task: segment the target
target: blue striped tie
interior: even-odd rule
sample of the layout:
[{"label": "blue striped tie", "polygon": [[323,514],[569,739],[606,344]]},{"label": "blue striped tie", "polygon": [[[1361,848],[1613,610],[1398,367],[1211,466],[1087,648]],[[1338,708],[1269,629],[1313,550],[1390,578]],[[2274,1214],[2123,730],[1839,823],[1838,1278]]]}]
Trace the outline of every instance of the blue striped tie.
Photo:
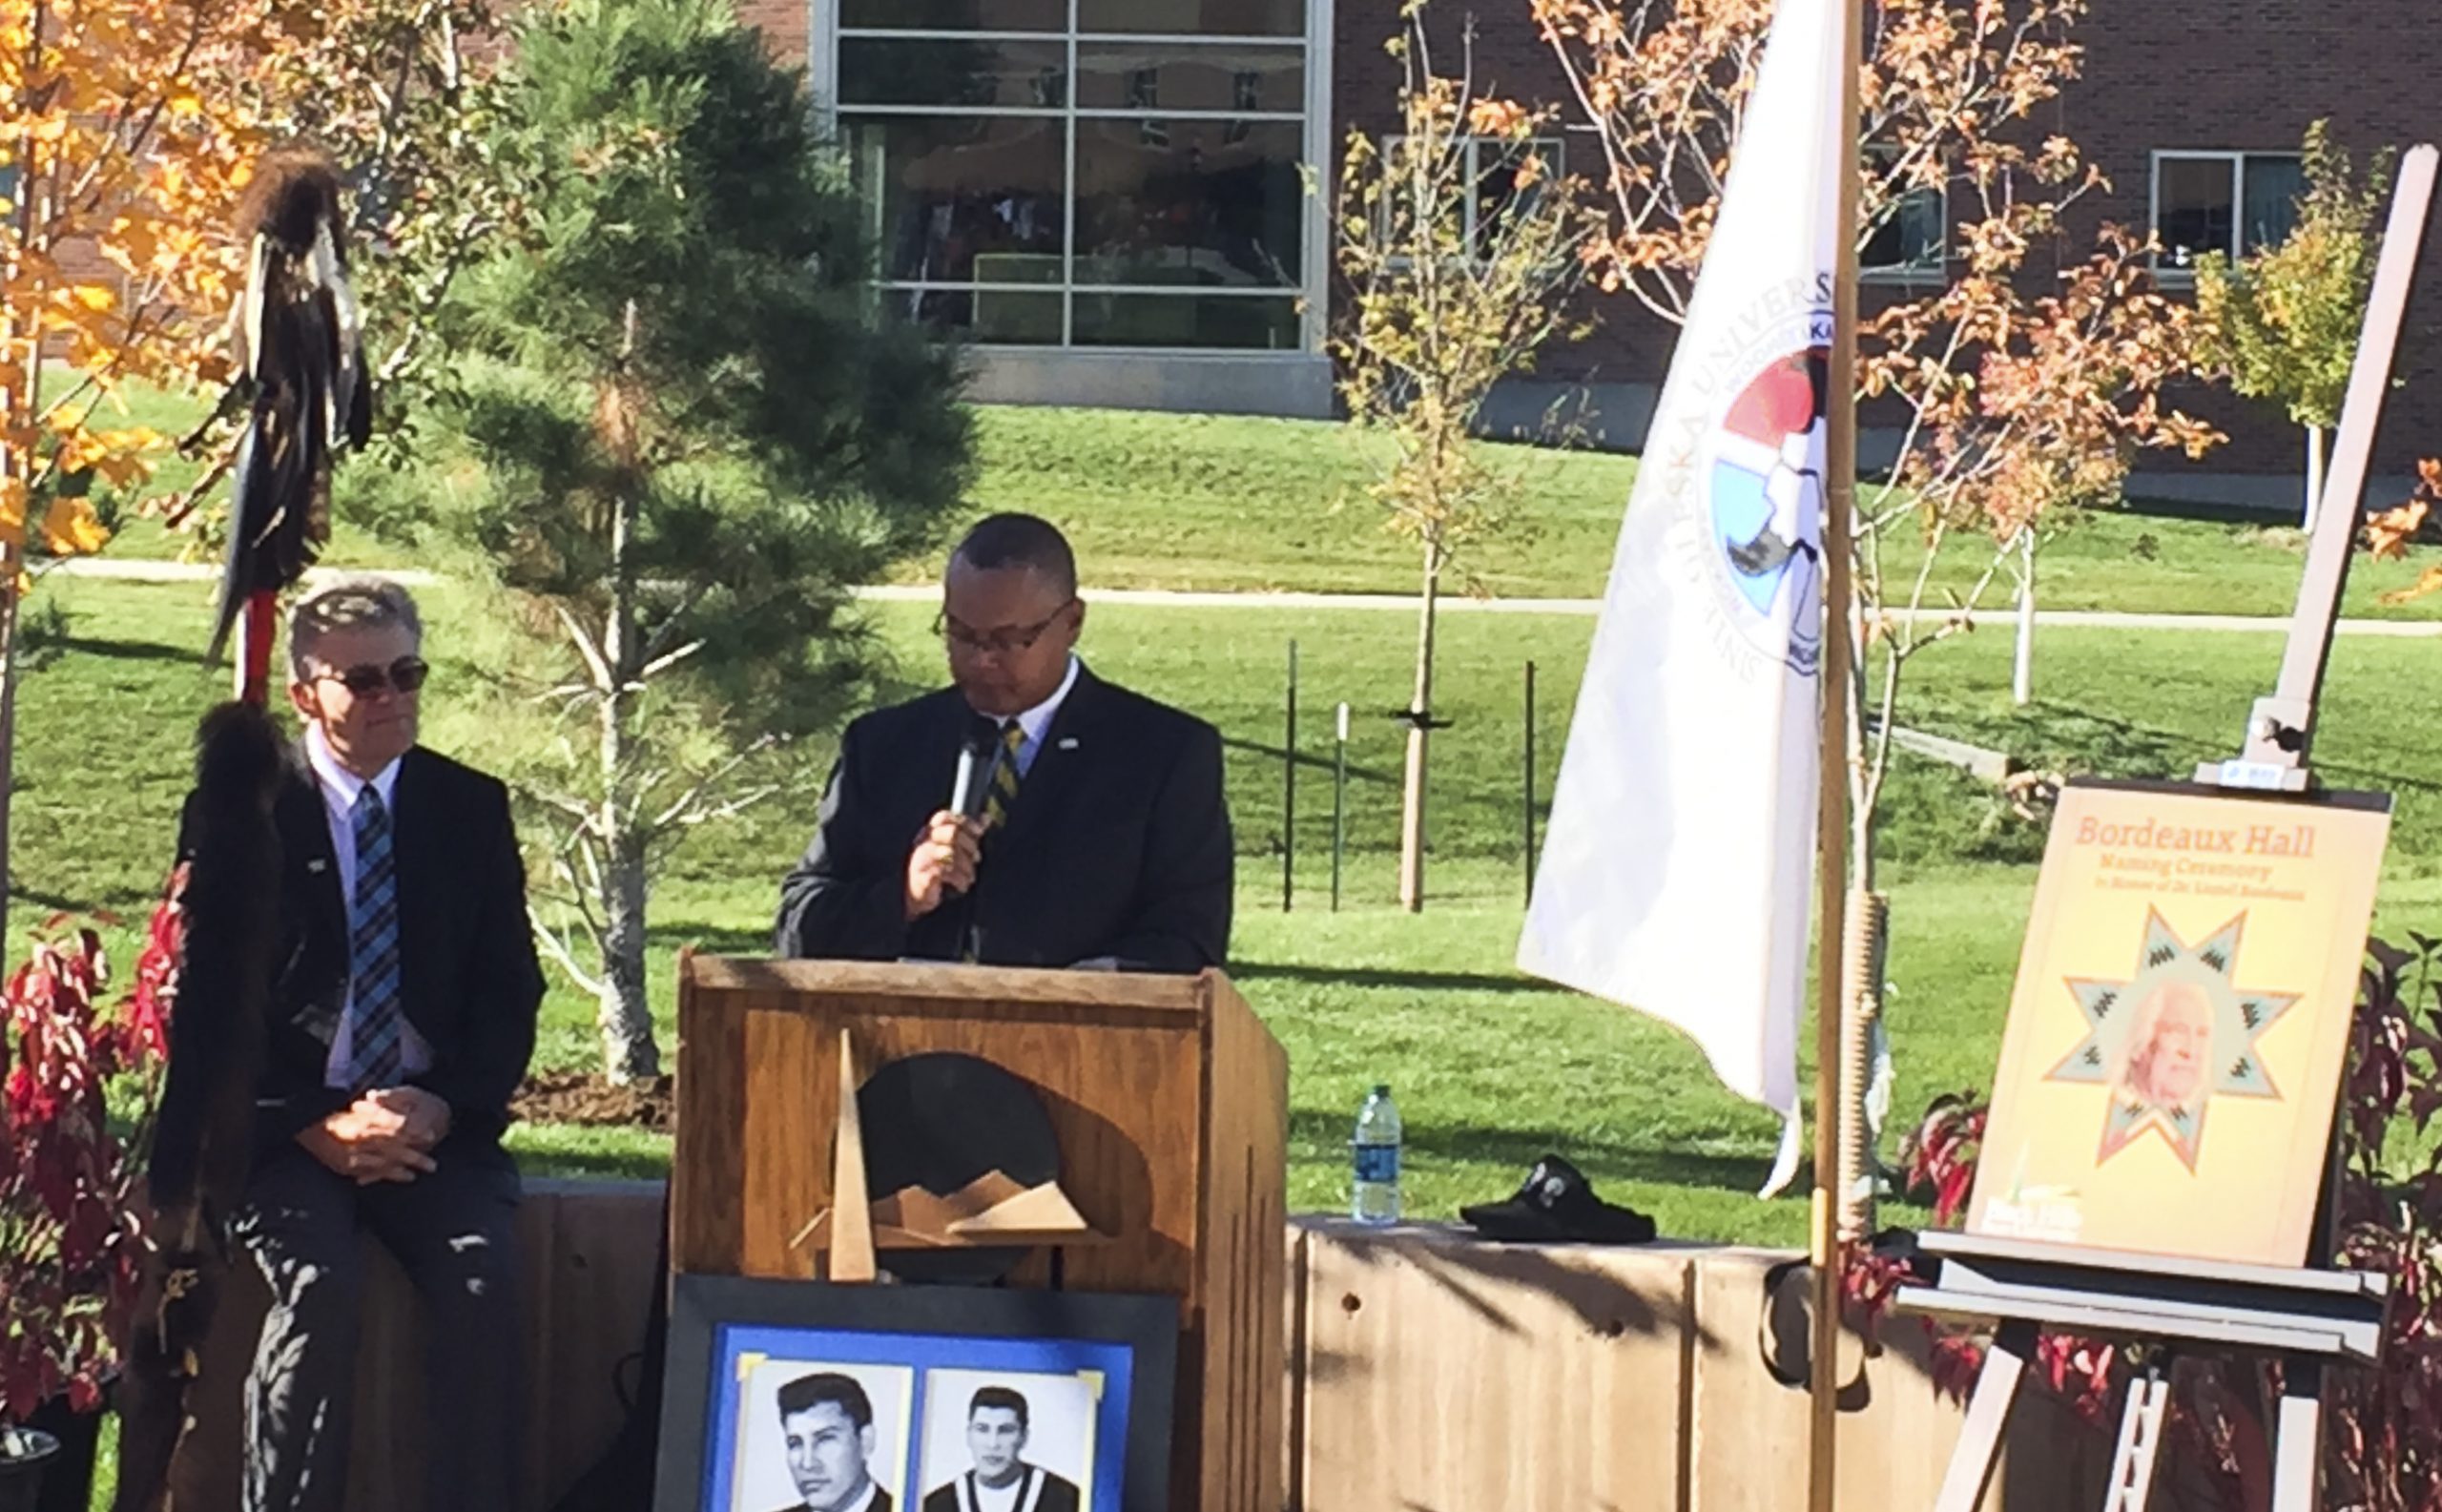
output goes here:
[{"label": "blue striped tie", "polygon": [[353,1092],[396,1085],[402,1073],[404,1019],[401,1005],[401,961],[395,860],[390,818],[376,789],[369,782],[362,790],[351,814],[356,855],[351,923],[353,1013],[350,1046],[350,1080]]}]

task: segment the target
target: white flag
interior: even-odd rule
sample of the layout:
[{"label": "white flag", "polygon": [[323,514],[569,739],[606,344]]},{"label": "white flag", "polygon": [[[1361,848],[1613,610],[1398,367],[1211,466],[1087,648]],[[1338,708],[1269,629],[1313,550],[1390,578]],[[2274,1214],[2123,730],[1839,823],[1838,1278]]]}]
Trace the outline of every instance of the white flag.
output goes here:
[{"label": "white flag", "polygon": [[1842,52],[1840,0],[1781,0],[1737,145],[1718,220],[1646,440],[1575,712],[1518,959],[1522,969],[1666,1020],[1691,1035],[1730,1090],[1784,1113],[1786,1134],[1767,1195],[1787,1182],[1799,1152],[1796,1065],[1817,806],[1825,376],[1833,321]]}]

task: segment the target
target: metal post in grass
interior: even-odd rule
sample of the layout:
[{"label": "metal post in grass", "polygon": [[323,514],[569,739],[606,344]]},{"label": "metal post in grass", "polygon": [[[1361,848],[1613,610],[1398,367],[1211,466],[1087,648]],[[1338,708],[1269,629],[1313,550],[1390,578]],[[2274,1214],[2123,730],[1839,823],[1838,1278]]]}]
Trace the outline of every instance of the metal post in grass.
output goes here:
[{"label": "metal post in grass", "polygon": [[1288,672],[1284,749],[1284,800],[1282,893],[1284,914],[1292,910],[1293,901],[1297,686],[1297,643],[1293,637],[1288,644]]},{"label": "metal post in grass", "polygon": [[1522,714],[1522,777],[1521,812],[1524,847],[1524,872],[1523,892],[1527,901],[1531,902],[1536,866],[1537,842],[1535,814],[1537,766],[1536,754],[1536,664],[1530,659],[1524,665]]},{"label": "metal post in grass", "polygon": [[1345,842],[1345,798],[1347,780],[1347,749],[1350,731],[1350,705],[1343,701],[1336,707],[1333,839],[1331,882],[1332,911],[1335,913],[1340,909],[1342,870]]}]

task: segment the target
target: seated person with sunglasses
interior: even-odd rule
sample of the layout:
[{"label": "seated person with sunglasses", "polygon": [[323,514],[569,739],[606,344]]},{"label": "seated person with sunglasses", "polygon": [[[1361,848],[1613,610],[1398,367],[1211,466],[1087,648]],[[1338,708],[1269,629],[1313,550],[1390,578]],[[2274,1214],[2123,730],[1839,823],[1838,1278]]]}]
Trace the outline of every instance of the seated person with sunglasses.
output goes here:
[{"label": "seated person with sunglasses", "polygon": [[[953,687],[859,717],[845,731],[807,853],[783,882],[776,948],[782,956],[891,960],[909,958],[1042,967],[1096,966],[1188,973],[1224,962],[1231,920],[1233,858],[1217,731],[1207,722],[1100,679],[1073,652],[1086,616],[1069,545],[1048,521],[1004,513],[979,522],[951,554],[941,620]],[[988,754],[973,818],[951,807],[962,744]]]},{"label": "seated person with sunglasses", "polygon": [[423,1506],[443,1509],[510,1506],[519,1404],[514,1222],[520,1177],[501,1144],[511,1096],[528,1067],[543,984],[527,914],[524,870],[501,781],[416,745],[420,691],[426,678],[416,606],[400,587],[360,580],[324,589],[299,602],[290,620],[291,700],[305,727],[273,805],[283,873],[276,881],[278,942],[256,1092],[255,1156],[232,1233],[259,1266],[273,1295],[246,1388],[246,1512],[339,1512],[344,1488],[362,1272],[360,1226],[397,1255],[423,1295],[429,1419]]}]

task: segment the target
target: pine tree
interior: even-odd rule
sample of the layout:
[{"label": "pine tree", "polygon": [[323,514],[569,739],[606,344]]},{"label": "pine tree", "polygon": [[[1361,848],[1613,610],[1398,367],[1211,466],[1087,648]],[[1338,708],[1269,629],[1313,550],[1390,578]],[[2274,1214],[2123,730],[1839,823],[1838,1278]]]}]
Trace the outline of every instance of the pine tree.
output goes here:
[{"label": "pine tree", "polygon": [[552,831],[556,902],[578,922],[569,936],[539,928],[546,951],[598,999],[607,1073],[621,1082],[659,1070],[645,977],[646,913],[652,879],[680,837],[771,792],[761,764],[773,748],[836,719],[869,671],[870,651],[847,593],[922,544],[961,493],[969,444],[952,355],[880,319],[856,201],[839,162],[815,136],[802,86],[718,0],[569,0],[521,26],[499,159],[522,177],[523,234],[469,274],[445,322],[457,375],[445,410],[474,479],[442,513],[511,605],[519,635],[491,745]]}]

